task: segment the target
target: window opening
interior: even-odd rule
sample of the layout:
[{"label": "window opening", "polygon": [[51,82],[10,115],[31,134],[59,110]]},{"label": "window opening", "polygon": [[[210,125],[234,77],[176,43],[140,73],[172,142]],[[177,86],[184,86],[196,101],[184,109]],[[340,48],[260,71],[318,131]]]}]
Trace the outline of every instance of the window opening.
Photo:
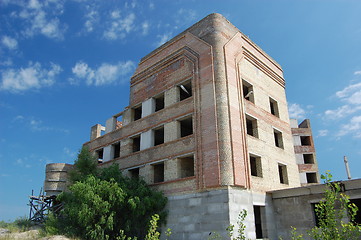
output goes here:
[{"label": "window opening", "polygon": [[136,108],[133,108],[133,120],[135,121],[141,118],[142,116],[142,106],[140,106]]},{"label": "window opening", "polygon": [[139,168],[136,168],[128,170],[130,174],[130,177],[134,179],[139,179]]},{"label": "window opening", "polygon": [[284,184],[288,184],[287,170],[286,165],[279,164],[278,166],[279,176],[280,183]]},{"label": "window opening", "polygon": [[270,104],[270,108],[271,114],[277,117],[279,117],[278,105],[277,101],[273,100],[275,99],[269,98]]},{"label": "window opening", "polygon": [[136,137],[134,137],[132,138],[133,144],[132,142],[133,152],[141,151],[140,150],[140,144],[141,138],[140,140],[140,135]]},{"label": "window opening", "polygon": [[164,125],[163,127],[153,130],[154,132],[154,146],[156,146],[164,143]]},{"label": "window opening", "polygon": [[180,101],[181,101],[188,98],[192,96],[192,89],[191,82],[189,81],[187,82],[182,84],[178,86],[179,88],[180,97]]},{"label": "window opening", "polygon": [[304,163],[307,164],[314,164],[314,155],[312,154],[303,154]]},{"label": "window opening", "polygon": [[254,103],[254,95],[253,86],[249,83],[244,80],[242,80],[243,96],[245,99]]},{"label": "window opening", "polygon": [[165,105],[164,93],[159,96],[155,98],[155,112],[160,111],[158,110],[164,109]]},{"label": "window opening", "polygon": [[120,157],[120,142],[118,142],[112,145],[113,149],[113,159]]},{"label": "window opening", "polygon": [[307,183],[318,183],[317,178],[317,174],[315,173],[306,173]]},{"label": "window opening", "polygon": [[304,146],[310,146],[311,144],[311,137],[309,136],[300,136],[301,141],[301,145]]},{"label": "window opening", "polygon": [[246,116],[246,126],[247,134],[252,136],[258,138],[257,121],[257,120],[247,115]]},{"label": "window opening", "polygon": [[251,155],[250,157],[250,161],[251,175],[254,176],[258,177],[262,177],[262,171],[261,162],[261,158],[256,156]]},{"label": "window opening", "polygon": [[103,154],[104,152],[103,147],[102,149],[96,150],[96,155],[98,159],[98,163],[102,163],[103,161]]},{"label": "window opening", "polygon": [[274,136],[275,146],[283,149],[284,148],[283,143],[282,134],[281,132],[274,129]]},{"label": "window opening", "polygon": [[194,176],[194,157],[192,156],[188,157],[179,158],[180,164],[180,177],[182,178]]},{"label": "window opening", "polygon": [[180,122],[180,131],[181,137],[183,137],[193,134],[193,128],[192,117],[182,120],[178,121]]},{"label": "window opening", "polygon": [[261,210],[261,206],[253,206],[254,210],[255,230],[256,228],[256,239],[260,239],[263,238],[262,223],[262,217]]},{"label": "window opening", "polygon": [[153,165],[154,175],[154,183],[164,182],[164,162],[162,163],[158,163],[160,164]]}]

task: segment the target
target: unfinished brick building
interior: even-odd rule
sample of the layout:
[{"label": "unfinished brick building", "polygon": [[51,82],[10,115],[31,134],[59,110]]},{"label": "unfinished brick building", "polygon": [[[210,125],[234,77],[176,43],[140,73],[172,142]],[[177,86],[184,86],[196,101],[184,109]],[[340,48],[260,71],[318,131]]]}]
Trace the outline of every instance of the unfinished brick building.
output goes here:
[{"label": "unfinished brick building", "polygon": [[[168,206],[169,214],[167,226],[173,230],[172,239],[207,239],[210,232],[215,231],[224,234],[228,224],[236,224],[239,211],[245,208],[248,212],[247,225],[247,234],[249,238],[276,238],[277,232],[271,194],[266,193],[275,190],[298,187],[304,184],[319,182],[318,172],[309,121],[290,126],[282,67],[220,14],[211,14],[141,59],[140,63],[131,79],[129,107],[107,120],[105,126],[98,124],[91,128],[91,140],[84,145],[97,155],[101,167],[117,162],[123,173],[130,177],[141,177],[153,187],[164,192],[169,198]],[[312,146],[302,147],[303,136],[308,136]]]}]

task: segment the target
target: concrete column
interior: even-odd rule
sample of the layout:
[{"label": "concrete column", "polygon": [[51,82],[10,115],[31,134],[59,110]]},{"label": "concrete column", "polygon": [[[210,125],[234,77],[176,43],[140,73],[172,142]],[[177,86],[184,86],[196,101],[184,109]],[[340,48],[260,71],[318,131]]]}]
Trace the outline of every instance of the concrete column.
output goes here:
[{"label": "concrete column", "polygon": [[179,97],[180,95],[178,86],[176,86],[172,88],[165,92],[165,107],[169,106],[178,102],[179,102],[180,97]]},{"label": "concrete column", "polygon": [[151,98],[147,100],[142,103],[142,118],[147,116],[155,112],[155,99],[153,98]]},{"label": "concrete column", "polygon": [[171,121],[173,122],[166,123],[164,126],[164,141],[167,142],[175,140],[179,138],[180,138],[180,123],[177,121]]},{"label": "concrete column", "polygon": [[169,159],[171,160],[164,161],[164,181],[169,181],[174,180],[179,178],[177,166],[178,159]]},{"label": "concrete column", "polygon": [[113,151],[112,145],[110,145],[105,147],[104,146],[103,155],[103,162],[106,162],[112,159],[113,154],[112,153],[112,149]]},{"label": "concrete column", "polygon": [[127,125],[128,124],[132,121],[132,109],[128,108],[126,109],[125,109],[122,116],[122,120],[123,126]]},{"label": "concrete column", "polygon": [[116,127],[117,119],[114,117],[110,118],[106,121],[105,133],[108,133],[114,131]]},{"label": "concrete column", "polygon": [[139,171],[139,175],[144,178],[144,181],[148,184],[153,184],[154,182],[154,175],[153,166],[149,164],[148,164],[143,167],[141,167]]},{"label": "concrete column", "polygon": [[142,133],[141,135],[140,150],[143,150],[151,147],[154,146],[154,132],[153,130],[149,130],[149,131]]},{"label": "concrete column", "polygon": [[103,128],[102,126],[103,125],[97,124],[92,127],[91,128],[90,140],[92,140],[101,136],[101,132]]},{"label": "concrete column", "polygon": [[132,139],[130,138],[126,138],[128,139],[124,139],[120,141],[120,157],[121,157],[131,154],[133,151]]}]

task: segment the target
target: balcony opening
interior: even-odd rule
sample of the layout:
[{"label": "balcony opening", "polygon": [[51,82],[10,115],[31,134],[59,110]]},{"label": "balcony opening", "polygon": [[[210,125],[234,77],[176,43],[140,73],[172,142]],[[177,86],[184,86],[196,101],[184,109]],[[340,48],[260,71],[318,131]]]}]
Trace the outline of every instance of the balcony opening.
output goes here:
[{"label": "balcony opening", "polygon": [[162,128],[158,128],[152,131],[154,131],[154,146],[156,146],[164,143],[164,126],[160,127]]},{"label": "balcony opening", "polygon": [[269,98],[270,106],[270,110],[271,114],[277,117],[279,117],[278,102],[271,98]]},{"label": "balcony opening", "polygon": [[113,153],[113,159],[120,157],[120,142],[118,142],[112,145]]},{"label": "balcony opening", "polygon": [[254,103],[254,95],[253,86],[251,84],[244,80],[242,80],[243,96],[245,99],[253,103]]},{"label": "balcony opening", "polygon": [[247,115],[246,116],[246,126],[247,134],[254,137],[258,138],[258,137],[257,120]]},{"label": "balcony opening", "polygon": [[301,145],[304,146],[311,146],[311,137],[309,136],[300,136],[301,141]]},{"label": "balcony opening", "polygon": [[141,140],[140,135],[137,136],[132,138],[132,148],[133,152],[141,151],[140,150],[140,144]]},{"label": "balcony opening", "polygon": [[284,148],[283,143],[282,133],[279,131],[275,129],[274,130],[274,136],[275,146],[283,149]]},{"label": "balcony opening", "polygon": [[316,163],[314,161],[314,155],[312,154],[303,154],[304,163],[307,164],[312,164]]},{"label": "balcony opening", "polygon": [[261,157],[256,156],[252,155],[250,155],[250,161],[251,175],[254,176],[258,177],[262,177],[262,172]]},{"label": "balcony opening", "polygon": [[165,105],[164,93],[156,97],[155,98],[155,112],[160,111],[158,110],[164,109]]},{"label": "balcony opening", "polygon": [[98,159],[98,163],[102,163],[103,161],[103,157],[104,149],[102,148],[98,150],[96,150],[96,156]]},{"label": "balcony opening", "polygon": [[180,122],[180,131],[181,137],[183,137],[193,134],[193,128],[192,117],[188,118],[178,121]]},{"label": "balcony opening", "polygon": [[181,101],[188,98],[192,96],[192,88],[191,81],[188,81],[178,86],[180,95],[180,101]]},{"label": "balcony opening", "polygon": [[280,164],[278,164],[279,179],[281,184],[288,184],[288,180],[287,169],[286,165]]},{"label": "balcony opening", "polygon": [[180,166],[180,177],[183,178],[194,176],[194,157],[192,156],[188,156],[190,157],[185,157],[179,158]]},{"label": "balcony opening", "polygon": [[307,183],[318,183],[317,176],[317,174],[315,173],[306,173]]},{"label": "balcony opening", "polygon": [[164,182],[164,162],[163,162],[161,163],[160,163],[153,165],[154,175],[154,183]]},{"label": "balcony opening", "polygon": [[142,106],[138,106],[140,107],[133,108],[133,121],[135,121],[141,118],[142,116]]},{"label": "balcony opening", "polygon": [[133,179],[139,179],[139,175],[140,177],[139,172],[139,168],[135,168],[128,170],[130,174],[130,177]]}]

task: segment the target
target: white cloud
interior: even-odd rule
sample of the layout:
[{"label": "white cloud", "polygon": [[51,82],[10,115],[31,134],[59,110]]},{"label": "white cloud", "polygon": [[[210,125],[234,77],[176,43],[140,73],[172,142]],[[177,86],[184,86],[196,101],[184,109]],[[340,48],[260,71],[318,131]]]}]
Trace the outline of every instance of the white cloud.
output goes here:
[{"label": "white cloud", "polygon": [[84,26],[85,24],[85,30],[88,32],[93,32],[94,30],[94,26],[99,20],[99,12],[94,9],[89,9],[88,13],[85,16],[86,20]]},{"label": "white cloud", "polygon": [[328,130],[320,130],[319,129],[318,134],[317,136],[322,137],[327,136],[329,132]]},{"label": "white cloud", "polygon": [[[76,79],[81,79],[85,80],[87,85],[92,85],[96,86],[107,85],[121,82],[121,78],[127,75],[133,71],[135,67],[135,65],[132,61],[120,62],[116,64],[102,63],[98,68],[94,69],[90,68],[87,63],[80,61],[71,69]],[[72,78],[68,80],[72,83],[77,81]]]},{"label": "white cloud", "polygon": [[13,92],[18,92],[25,91],[31,89],[39,89],[45,87],[52,86],[55,82],[55,78],[62,70],[60,66],[56,64],[51,63],[51,67],[48,69],[43,68],[39,62],[34,63],[30,62],[28,66],[29,67],[17,69],[8,69],[2,72],[2,76],[0,86],[0,90],[3,90]]},{"label": "white cloud", "polygon": [[339,131],[336,135],[338,137],[344,136],[350,134],[357,138],[361,138],[361,116],[355,116],[351,118],[351,120],[346,124],[342,125],[340,130]]},{"label": "white cloud", "polygon": [[146,21],[142,23],[142,35],[147,35],[148,34],[150,25],[148,25],[150,24]]},{"label": "white cloud", "polygon": [[325,113],[325,117],[331,119],[339,119],[350,115],[358,111],[359,110],[361,110],[361,106],[356,106],[344,105],[336,109],[332,110],[326,110]]},{"label": "white cloud", "polygon": [[356,71],[355,70],[354,75],[361,75],[361,71]]},{"label": "white cloud", "polygon": [[298,104],[294,103],[288,106],[289,116],[290,118],[299,119],[304,119],[306,115],[306,111]]},{"label": "white cloud", "polygon": [[20,158],[16,160],[15,164],[21,167],[30,168],[31,166],[30,164],[26,163],[27,159],[23,160],[24,159]]},{"label": "white cloud", "polygon": [[129,14],[123,18],[121,18],[120,10],[116,10],[111,13],[111,21],[106,25],[109,25],[105,27],[106,29],[103,34],[103,37],[108,40],[112,40],[123,39],[127,36],[127,34],[135,29],[135,24],[134,24],[136,16],[132,13]]},{"label": "white cloud", "polygon": [[18,44],[17,40],[8,36],[3,36],[2,41],[1,41],[4,46],[11,50],[13,50],[17,48]]},{"label": "white cloud", "polygon": [[24,20],[25,30],[21,32],[27,37],[31,37],[38,34],[41,34],[49,38],[61,40],[64,36],[66,29],[66,25],[60,23],[58,16],[63,14],[64,2],[62,1],[46,0],[42,1],[34,0],[30,0],[28,3],[22,2],[18,4],[23,8],[20,12],[16,12],[12,15]]},{"label": "white cloud", "polygon": [[169,32],[161,35],[157,35],[157,38],[159,38],[159,40],[156,44],[157,47],[160,46],[165,43],[171,39],[172,34],[173,33]]}]

